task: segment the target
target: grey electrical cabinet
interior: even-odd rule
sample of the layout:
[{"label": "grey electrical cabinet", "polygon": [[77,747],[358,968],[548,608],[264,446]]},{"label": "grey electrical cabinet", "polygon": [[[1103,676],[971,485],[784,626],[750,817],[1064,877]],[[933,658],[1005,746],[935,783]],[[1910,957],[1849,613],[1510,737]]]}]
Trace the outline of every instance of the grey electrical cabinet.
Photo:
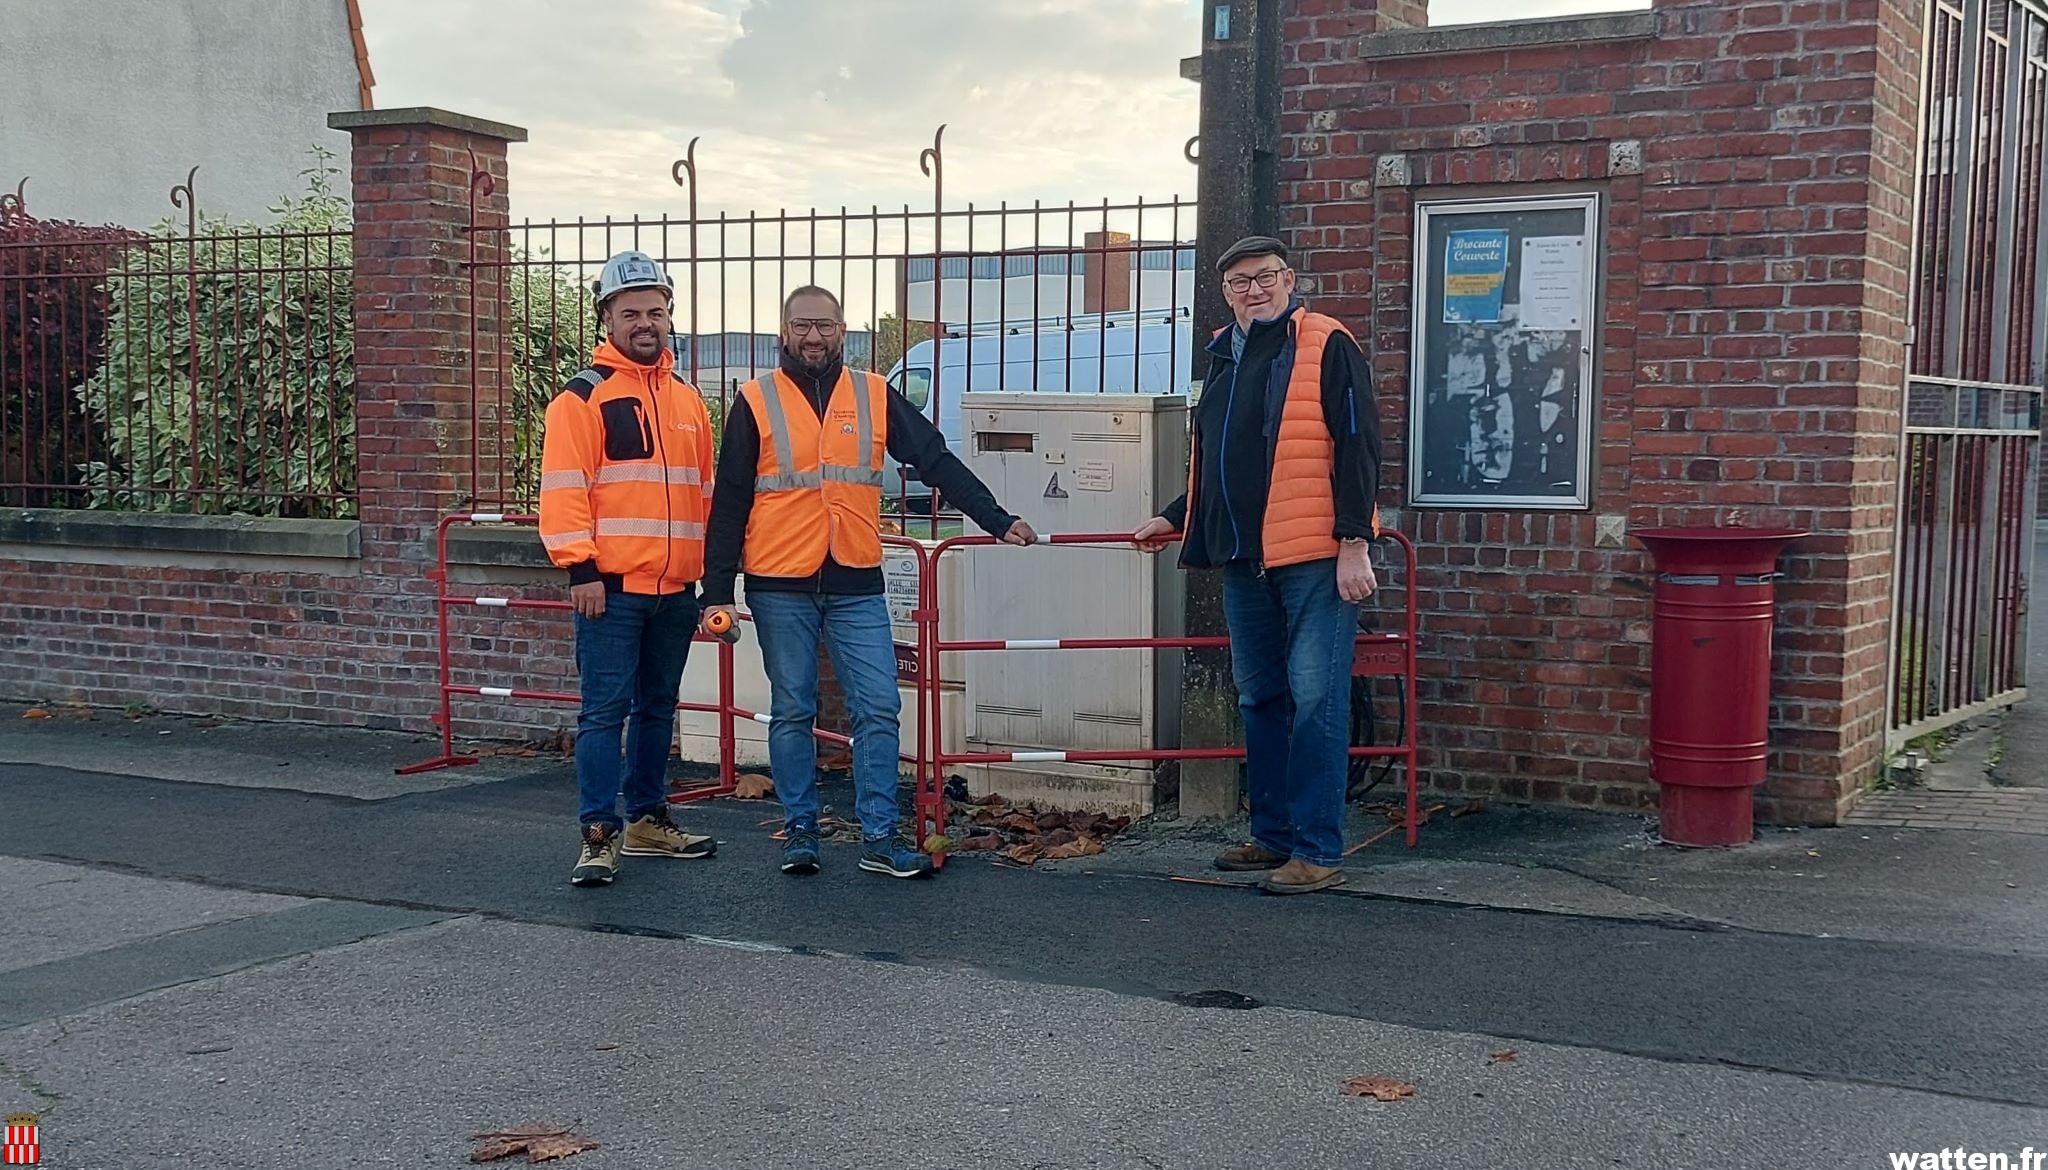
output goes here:
[{"label": "grey electrical cabinet", "polygon": [[[1184,491],[1187,471],[1187,399],[1179,394],[969,393],[962,399],[968,464],[1003,504],[1045,534],[1130,533]],[[1182,651],[1173,649],[1017,650],[963,654],[967,752],[1123,751],[1179,745]],[[1080,638],[1177,637],[1184,632],[1184,588],[1174,549],[1150,557],[1127,545],[976,549],[951,555],[968,557],[963,598],[945,598],[945,607],[961,606],[963,639],[1043,640]],[[1156,771],[1151,763],[1097,764],[1036,760],[960,768],[976,796],[989,792],[1055,807],[1142,815],[1152,810]]]}]

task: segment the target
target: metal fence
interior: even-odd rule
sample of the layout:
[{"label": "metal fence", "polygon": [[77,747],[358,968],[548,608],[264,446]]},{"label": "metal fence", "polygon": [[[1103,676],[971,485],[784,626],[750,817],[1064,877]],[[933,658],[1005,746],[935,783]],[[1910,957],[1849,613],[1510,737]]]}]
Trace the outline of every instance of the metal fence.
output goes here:
[{"label": "metal fence", "polygon": [[0,505],[325,517],[352,514],[355,477],[351,319],[351,236],[339,198],[300,201],[281,226],[261,228],[201,221],[194,196],[196,169],[170,193],[174,207],[185,212],[183,227],[145,234],[38,219],[28,213],[21,188],[0,199],[0,353],[7,392],[0,404]]},{"label": "metal fence", "polygon": [[2041,227],[2048,146],[2048,10],[2035,0],[1928,0],[1913,291],[1911,371],[1906,400],[1894,590],[1891,725],[1894,745],[2025,697],[2026,623],[2040,473],[2041,388],[2048,363],[2048,236]]},{"label": "metal fence", "polygon": [[[472,208],[470,270],[476,312],[473,378],[477,507],[527,509],[538,495],[540,420],[547,402],[588,360],[599,335],[589,286],[606,258],[625,247],[645,251],[666,267],[677,285],[673,348],[681,375],[700,388],[718,426],[737,389],[775,365],[782,298],[801,285],[818,284],[840,296],[847,321],[847,365],[882,373],[960,447],[959,395],[971,391],[1185,391],[1190,354],[1194,204],[1184,199],[949,206],[945,201],[943,126],[918,161],[932,191],[930,206],[784,210],[700,216],[696,141],[671,172],[688,205],[682,217],[490,223]],[[899,508],[935,535],[948,525],[940,500],[905,472],[890,491]]]}]

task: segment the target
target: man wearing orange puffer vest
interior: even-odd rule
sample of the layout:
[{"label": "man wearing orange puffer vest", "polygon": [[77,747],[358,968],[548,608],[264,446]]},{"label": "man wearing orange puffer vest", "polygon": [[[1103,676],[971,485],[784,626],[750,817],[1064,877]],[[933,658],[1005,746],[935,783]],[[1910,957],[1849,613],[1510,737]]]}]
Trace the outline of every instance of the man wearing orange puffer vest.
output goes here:
[{"label": "man wearing orange puffer vest", "polygon": [[1269,871],[1261,884],[1269,894],[1305,893],[1341,884],[1348,755],[1350,675],[1359,604],[1377,588],[1368,548],[1378,529],[1374,504],[1380,463],[1379,419],[1364,354],[1341,322],[1307,310],[1294,296],[1295,278],[1280,240],[1257,236],[1238,241],[1219,260],[1223,291],[1236,321],[1209,344],[1211,364],[1193,415],[1189,492],[1133,534],[1141,549],[1156,552],[1183,529],[1183,567],[1223,569],[1225,614],[1244,723],[1252,842],[1222,853],[1215,864],[1228,871]]},{"label": "man wearing orange puffer vest", "polygon": [[[572,378],[546,409],[539,514],[539,532],[551,561],[569,574],[581,698],[575,756],[580,792],[581,841],[571,883],[597,887],[614,881],[621,855],[701,859],[716,852],[712,838],[684,833],[668,813],[666,777],[680,680],[699,617],[696,583],[703,576],[705,526],[714,467],[711,423],[699,392],[676,375],[669,346],[672,282],[646,254],[627,250],[608,260],[597,283],[597,309],[606,334],[587,369]],[[620,816],[623,730],[625,821]]]}]

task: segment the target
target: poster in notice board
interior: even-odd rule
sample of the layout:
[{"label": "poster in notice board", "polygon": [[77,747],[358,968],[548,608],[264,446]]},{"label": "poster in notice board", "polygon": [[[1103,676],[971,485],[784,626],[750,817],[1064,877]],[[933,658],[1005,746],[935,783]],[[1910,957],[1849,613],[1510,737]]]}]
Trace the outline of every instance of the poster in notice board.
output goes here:
[{"label": "poster in notice board", "polygon": [[1478,201],[1426,201],[1417,205],[1415,254],[1428,265],[1415,284],[1409,496],[1415,506],[1569,509],[1590,507],[1594,372],[1593,331],[1598,318],[1598,198],[1595,194]]}]

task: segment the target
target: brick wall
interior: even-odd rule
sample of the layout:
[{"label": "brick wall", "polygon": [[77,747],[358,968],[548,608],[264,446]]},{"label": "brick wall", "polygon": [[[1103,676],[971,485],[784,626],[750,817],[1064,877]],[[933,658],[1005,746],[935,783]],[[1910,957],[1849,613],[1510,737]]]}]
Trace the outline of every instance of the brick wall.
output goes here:
[{"label": "brick wall", "polygon": [[[433,565],[435,524],[442,514],[465,505],[470,478],[468,242],[471,160],[494,179],[479,214],[504,217],[506,146],[524,131],[433,111],[399,110],[336,116],[355,136],[351,176],[356,207],[354,357],[358,399],[360,560],[348,561],[180,554],[103,556],[110,564],[50,560],[61,550],[37,549],[36,559],[0,557],[0,673],[7,696],[117,705],[142,702],[167,710],[426,731],[437,706]],[[458,662],[471,655],[494,677],[538,663],[542,682],[563,677],[566,623],[546,615],[485,624],[460,618],[455,629],[494,633],[457,644]],[[554,726],[563,720],[546,712],[506,721],[501,705],[488,711],[496,727]]]},{"label": "brick wall", "polygon": [[[526,137],[520,129],[428,109],[337,114],[335,123],[353,133],[354,315],[360,557],[351,558],[34,547],[11,558],[0,544],[0,697],[121,706],[139,702],[169,711],[425,732],[435,730],[440,703],[435,605],[436,529],[446,513],[496,507],[501,433],[487,430],[472,453],[470,249],[485,265],[500,255],[502,233],[471,233],[473,163],[486,177],[474,191],[477,223],[502,224],[507,214],[507,144]],[[572,624],[565,612],[451,606],[447,623],[452,681],[572,694],[577,690]],[[575,706],[458,696],[451,705],[457,736],[481,738],[548,736],[574,725]],[[455,594],[562,598],[559,573],[505,565],[499,549],[465,564],[459,547],[451,575]],[[502,315],[493,279],[477,281],[475,352],[493,362]],[[844,729],[843,703],[825,661],[820,726]]]},{"label": "brick wall", "polygon": [[1433,783],[1454,791],[1635,810],[1656,803],[1647,773],[1648,559],[1618,528],[1731,522],[1812,530],[1786,559],[1776,646],[1771,771],[1758,812],[1776,820],[1832,822],[1844,796],[1874,772],[1882,750],[1889,590],[1919,43],[1913,10],[1896,0],[1659,0],[1647,28],[1524,46],[1489,44],[1487,33],[1366,35],[1425,23],[1423,5],[1370,0],[1292,0],[1283,33],[1282,208],[1313,303],[1370,335],[1388,437],[1387,504],[1404,500],[1414,206],[1418,198],[1597,191],[1603,198],[1605,317],[1599,336],[1593,506],[1590,512],[1407,510],[1424,565],[1425,743]]}]

